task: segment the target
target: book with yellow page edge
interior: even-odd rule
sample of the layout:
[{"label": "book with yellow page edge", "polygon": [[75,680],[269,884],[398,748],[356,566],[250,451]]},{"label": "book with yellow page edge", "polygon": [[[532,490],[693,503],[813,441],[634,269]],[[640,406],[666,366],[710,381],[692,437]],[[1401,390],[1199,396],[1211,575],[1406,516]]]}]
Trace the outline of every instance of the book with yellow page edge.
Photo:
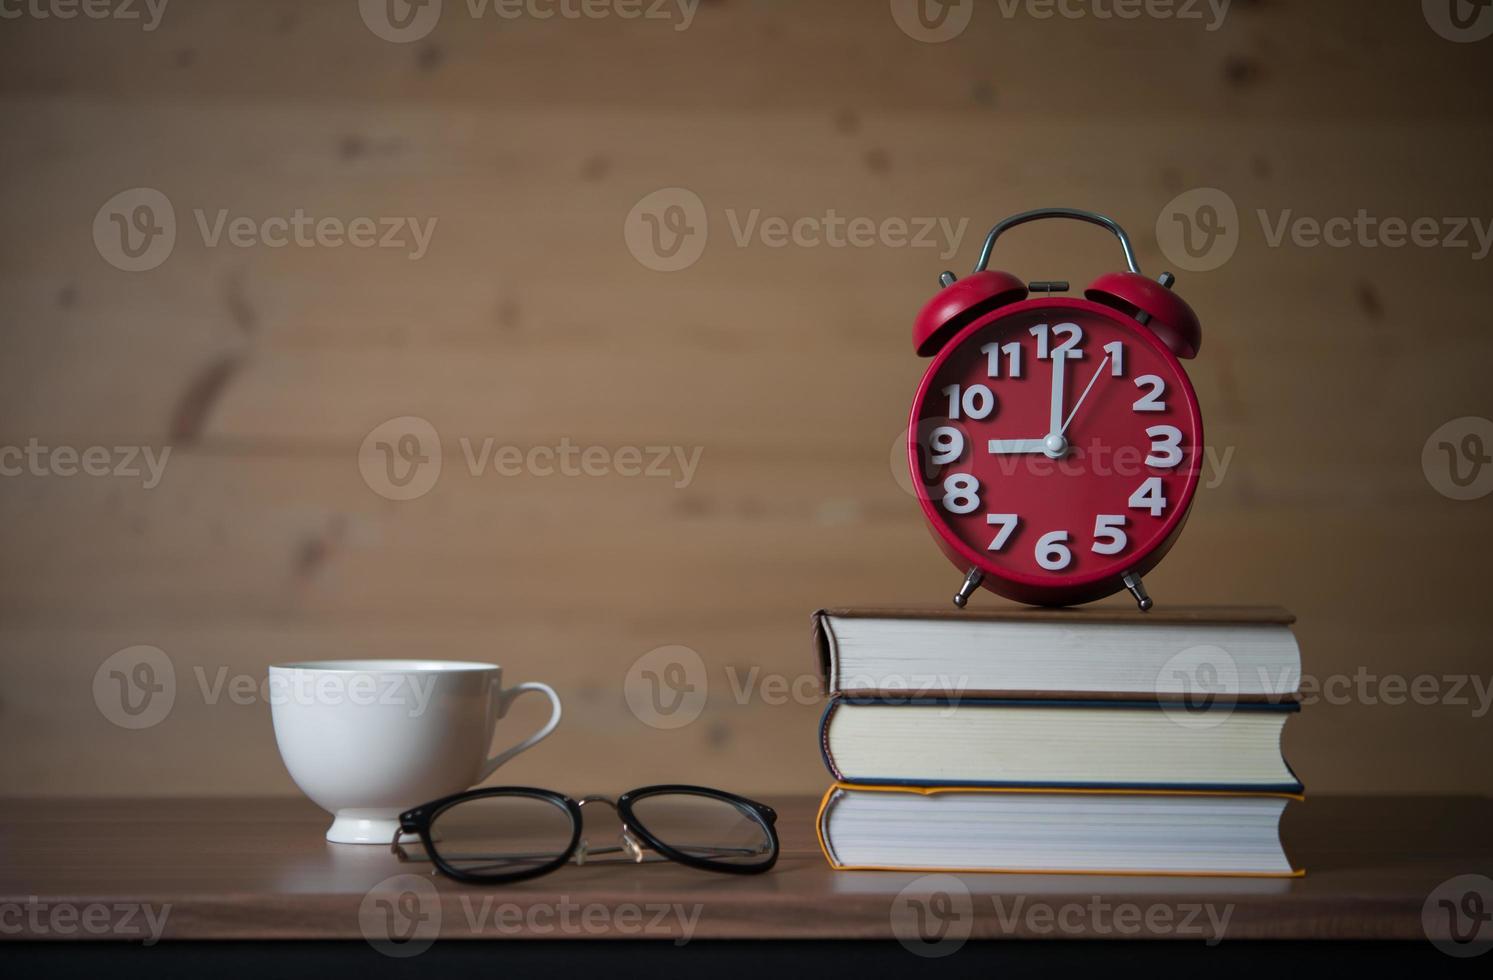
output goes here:
[{"label": "book with yellow page edge", "polygon": [[1279,838],[1279,819],[1288,802],[1301,799],[1299,794],[1153,790],[1017,789],[1004,788],[859,786],[837,782],[824,795],[817,817],[818,840],[828,862],[835,870],[1257,877],[1294,877],[1304,873],[1292,868]]}]

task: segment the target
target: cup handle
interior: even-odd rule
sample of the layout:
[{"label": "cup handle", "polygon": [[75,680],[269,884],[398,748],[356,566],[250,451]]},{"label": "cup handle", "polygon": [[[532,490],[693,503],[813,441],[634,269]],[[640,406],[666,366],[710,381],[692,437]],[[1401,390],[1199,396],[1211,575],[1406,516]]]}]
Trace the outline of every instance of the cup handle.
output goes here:
[{"label": "cup handle", "polygon": [[552,714],[546,724],[533,734],[512,747],[488,759],[477,782],[485,780],[502,764],[541,741],[553,732],[560,722],[562,715],[561,702],[555,690],[548,685],[540,682],[524,682],[505,690],[496,690],[493,702],[493,716],[490,723],[495,727],[497,721],[505,717],[513,702],[521,695],[530,691],[541,692],[549,698],[553,708]]}]

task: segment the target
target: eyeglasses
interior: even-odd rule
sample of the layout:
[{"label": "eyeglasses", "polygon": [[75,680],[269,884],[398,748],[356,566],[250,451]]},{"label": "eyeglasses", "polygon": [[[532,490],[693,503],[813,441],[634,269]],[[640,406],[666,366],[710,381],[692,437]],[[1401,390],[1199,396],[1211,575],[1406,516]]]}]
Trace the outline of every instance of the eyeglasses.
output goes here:
[{"label": "eyeglasses", "polygon": [[[430,862],[442,873],[459,881],[481,884],[515,882],[552,872],[573,859],[576,864],[627,863],[668,860],[702,870],[739,874],[763,873],[775,865],[779,851],[775,811],[764,804],[719,790],[691,785],[655,785],[632,790],[614,799],[592,795],[576,800],[556,792],[528,787],[500,787],[472,790],[439,799],[403,812],[391,848],[400,861],[414,861],[399,841],[406,834],[418,837]],[[614,809],[622,823],[619,845],[592,847],[582,836],[582,807],[601,803]]]}]

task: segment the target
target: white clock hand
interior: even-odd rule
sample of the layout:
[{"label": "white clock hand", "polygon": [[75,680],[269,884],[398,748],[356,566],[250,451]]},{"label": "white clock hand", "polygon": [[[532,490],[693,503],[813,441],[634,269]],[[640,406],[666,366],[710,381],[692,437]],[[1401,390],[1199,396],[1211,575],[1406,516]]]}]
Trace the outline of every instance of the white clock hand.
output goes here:
[{"label": "white clock hand", "polygon": [[1070,413],[1058,431],[1059,436],[1065,434],[1067,429],[1098,378],[1103,373],[1112,356],[1107,353]]},{"label": "white clock hand", "polygon": [[1052,379],[1050,424],[1048,437],[1061,435],[1063,414],[1064,374],[1065,354],[1055,351],[1051,354],[1052,364]]},{"label": "white clock hand", "polygon": [[1025,439],[997,440],[993,439],[988,441],[987,447],[989,452],[993,454],[1020,454],[1041,453],[1046,451],[1046,439]]}]

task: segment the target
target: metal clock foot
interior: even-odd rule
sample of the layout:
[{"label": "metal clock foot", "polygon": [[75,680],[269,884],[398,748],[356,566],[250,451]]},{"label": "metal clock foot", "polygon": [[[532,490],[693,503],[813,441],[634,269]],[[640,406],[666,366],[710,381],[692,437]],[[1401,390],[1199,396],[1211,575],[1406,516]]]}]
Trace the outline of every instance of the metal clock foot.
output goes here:
[{"label": "metal clock foot", "polygon": [[1123,577],[1123,583],[1135,599],[1141,611],[1149,611],[1155,603],[1149,596],[1139,575],[1128,571]]},{"label": "metal clock foot", "polygon": [[977,569],[970,569],[959,591],[953,598],[954,604],[961,609],[966,606],[969,598],[980,585],[983,579],[983,573]]}]

